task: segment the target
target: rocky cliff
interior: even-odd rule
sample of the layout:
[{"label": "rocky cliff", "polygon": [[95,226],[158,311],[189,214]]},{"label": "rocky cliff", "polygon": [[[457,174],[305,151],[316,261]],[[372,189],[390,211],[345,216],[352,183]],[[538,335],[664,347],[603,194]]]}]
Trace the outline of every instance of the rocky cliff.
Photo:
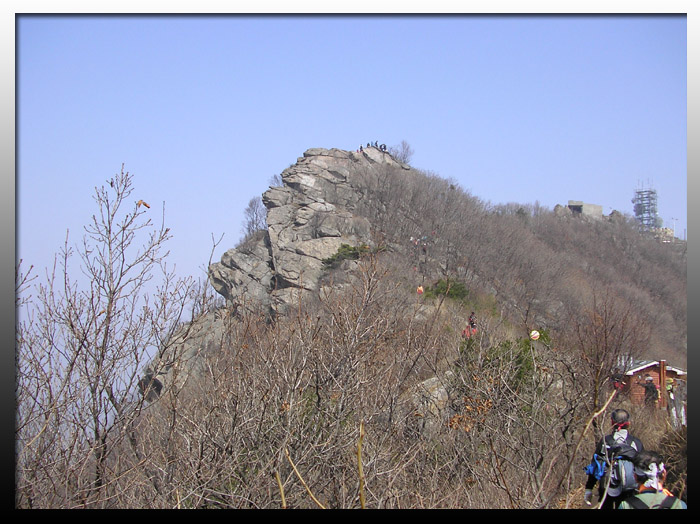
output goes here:
[{"label": "rocky cliff", "polygon": [[267,210],[267,228],[239,246],[224,253],[220,261],[209,266],[209,279],[215,290],[224,297],[230,305],[252,309],[263,308],[272,312],[281,313],[309,292],[317,291],[324,268],[323,260],[337,253],[342,243],[353,246],[372,245],[370,222],[358,212],[362,201],[371,197],[371,191],[387,170],[411,170],[409,166],[394,159],[391,154],[373,146],[357,152],[335,149],[308,149],[296,163],[281,173],[283,187],[272,187],[262,195],[262,200]]},{"label": "rocky cliff", "polygon": [[[436,303],[423,294],[422,282],[444,298],[449,291],[457,303],[450,329],[461,333],[460,287],[468,305],[483,309],[482,323],[496,318],[499,328],[490,330],[502,339],[517,336],[527,325],[549,330],[566,329],[571,309],[587,306],[580,297],[589,291],[591,282],[624,305],[634,296],[639,322],[653,318],[658,339],[647,340],[650,349],[663,354],[684,344],[684,318],[685,260],[657,242],[640,234],[618,213],[605,220],[582,218],[559,205],[552,214],[540,214],[535,221],[527,213],[483,206],[481,202],[447,180],[415,170],[375,147],[355,152],[336,149],[310,149],[281,174],[282,186],[269,188],[262,196],[267,227],[223,254],[220,261],[209,266],[209,280],[216,291],[226,299],[228,307],[205,314],[183,327],[145,372],[166,386],[175,376],[184,381],[197,366],[201,355],[230,343],[229,328],[240,319],[270,320],[301,304],[306,298],[323,299],[332,279],[334,288],[343,282],[352,283],[354,262],[345,262],[341,271],[329,272],[324,261],[341,252],[342,245],[380,247],[393,271],[410,317],[422,323],[430,318]],[[426,383],[424,395],[431,404],[445,399],[442,393]],[[670,312],[661,318],[651,306],[662,299]],[[443,277],[455,285],[439,293]],[[244,309],[257,315],[235,315]],[[492,336],[483,328],[483,337]]]}]

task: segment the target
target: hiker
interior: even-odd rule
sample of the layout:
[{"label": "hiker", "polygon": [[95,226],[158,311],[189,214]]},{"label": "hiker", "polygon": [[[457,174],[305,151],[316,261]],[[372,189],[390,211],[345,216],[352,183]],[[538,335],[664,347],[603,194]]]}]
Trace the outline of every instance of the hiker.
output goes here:
[{"label": "hiker", "polygon": [[638,384],[642,385],[645,391],[645,406],[654,408],[658,399],[658,390],[656,386],[653,381],[653,377],[647,374],[643,383],[638,382]]},{"label": "hiker", "polygon": [[621,502],[618,509],[687,509],[687,504],[675,496],[663,487],[667,473],[662,457],[655,451],[640,451],[633,460],[634,468],[634,477],[638,484],[638,493]]},{"label": "hiker", "polygon": [[642,442],[637,438],[629,434],[630,416],[625,409],[615,409],[611,415],[612,433],[600,439],[596,447],[591,464],[586,467],[588,478],[585,486],[584,503],[591,506],[593,489],[598,482],[599,503],[602,499],[601,509],[616,509],[621,501],[634,494],[635,486],[631,471],[631,463],[626,464],[630,466],[629,477],[631,483],[626,486],[618,484],[614,479],[617,475],[611,474],[615,469],[610,465],[615,463],[613,459],[623,453],[630,459],[635,455],[643,450]]},{"label": "hiker", "polygon": [[614,389],[619,393],[623,389],[625,384],[624,379],[624,375],[619,368],[615,368],[611,378],[613,385]]},{"label": "hiker", "polygon": [[669,377],[666,380],[666,391],[669,398],[672,402],[675,398],[674,393],[674,388],[675,382],[673,378]]},{"label": "hiker", "polygon": [[476,317],[474,312],[472,311],[468,319],[468,326],[462,331],[462,335],[464,338],[468,338],[477,333],[477,329],[476,324]]}]

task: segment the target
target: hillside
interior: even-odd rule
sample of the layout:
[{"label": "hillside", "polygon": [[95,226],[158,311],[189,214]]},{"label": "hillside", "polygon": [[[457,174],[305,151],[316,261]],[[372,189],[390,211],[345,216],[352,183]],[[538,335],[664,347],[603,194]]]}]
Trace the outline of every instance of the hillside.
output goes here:
[{"label": "hillside", "polygon": [[[67,277],[38,290],[37,314],[18,326],[18,403],[16,506],[26,508],[581,508],[584,474],[594,443],[607,429],[610,409],[625,406],[632,415],[632,431],[648,449],[662,449],[670,472],[667,486],[687,500],[686,429],[672,425],[665,410],[635,405],[623,396],[611,398],[610,371],[627,357],[663,359],[685,368],[686,351],[685,244],[663,244],[637,231],[630,219],[618,213],[595,219],[524,204],[491,205],[435,174],[419,171],[374,147],[358,152],[312,148],[280,174],[281,182],[261,195],[267,220],[209,267],[210,286],[200,290],[187,281],[165,280],[155,296],[144,289],[169,230],[162,224],[133,264],[120,265],[120,288],[113,285],[112,250],[87,247],[95,284],[81,294]],[[115,211],[125,202],[124,236],[103,235],[116,251],[151,221],[137,203],[129,209],[129,174],[110,180],[97,198]],[[476,314],[476,331],[464,333],[470,313]],[[118,228],[96,222],[107,233]]]},{"label": "hillside", "polygon": [[225,253],[220,262],[210,266],[210,279],[215,289],[232,305],[269,308],[274,315],[319,292],[330,272],[323,261],[336,255],[342,245],[380,250],[397,270],[403,291],[445,280],[465,286],[471,295],[490,304],[480,315],[506,320],[523,335],[532,329],[565,331],[591,308],[592,294],[633,304],[636,320],[650,332],[635,351],[645,358],[663,358],[684,368],[687,350],[686,333],[686,270],[685,245],[666,245],[638,232],[632,220],[616,212],[598,221],[564,212],[514,204],[494,206],[485,204],[453,182],[395,161],[390,154],[372,147],[360,152],[312,149],[281,174],[282,186],[269,189],[261,198],[267,210],[267,229]]}]

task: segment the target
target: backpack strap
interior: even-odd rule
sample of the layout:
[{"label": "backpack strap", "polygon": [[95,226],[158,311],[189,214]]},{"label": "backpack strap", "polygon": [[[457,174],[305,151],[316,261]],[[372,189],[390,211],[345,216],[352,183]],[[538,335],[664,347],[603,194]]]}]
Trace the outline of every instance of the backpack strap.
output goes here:
[{"label": "backpack strap", "polygon": [[644,502],[642,500],[635,496],[629,498],[624,502],[626,502],[634,509],[649,509],[649,506]]},{"label": "backpack strap", "polygon": [[677,499],[675,496],[667,496],[664,500],[660,505],[660,509],[671,509],[672,507],[675,503]]},{"label": "backpack strap", "polygon": [[639,440],[628,433],[624,441],[622,442],[616,442],[614,439],[612,434],[607,435],[602,439],[601,444],[601,455],[609,456],[609,449],[621,444],[625,444],[630,446],[636,450],[636,452],[640,452],[643,448]]},{"label": "backpack strap", "polygon": [[[634,496],[625,500],[633,509],[649,509],[648,505],[638,497]],[[667,496],[658,506],[659,509],[671,509],[676,502],[677,498],[674,496]]]}]

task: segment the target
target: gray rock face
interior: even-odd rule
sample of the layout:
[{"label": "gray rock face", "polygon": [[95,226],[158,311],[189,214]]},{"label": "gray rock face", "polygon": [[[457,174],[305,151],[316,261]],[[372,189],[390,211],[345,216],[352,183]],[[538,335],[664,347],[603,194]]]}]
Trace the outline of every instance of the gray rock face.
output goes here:
[{"label": "gray rock face", "polygon": [[398,162],[389,154],[371,146],[361,152],[317,148],[307,150],[297,162],[281,173],[283,187],[272,187],[261,196],[267,211],[267,231],[261,232],[244,244],[225,252],[220,261],[209,266],[209,279],[216,291],[234,305],[253,308],[267,308],[282,313],[306,293],[318,290],[318,285],[324,270],[323,260],[334,255],[342,244],[357,246],[364,244],[371,246],[371,229],[369,221],[357,213],[358,202],[377,184],[377,180],[386,169],[411,169],[406,165]]},{"label": "gray rock face", "polygon": [[230,249],[224,253],[220,263],[212,264],[209,268],[209,278],[215,290],[229,299],[230,290],[236,289],[238,294],[247,296],[252,300],[259,302],[265,301],[271,286],[272,273],[271,268],[271,254],[267,235],[259,234],[244,245],[236,249]]}]

